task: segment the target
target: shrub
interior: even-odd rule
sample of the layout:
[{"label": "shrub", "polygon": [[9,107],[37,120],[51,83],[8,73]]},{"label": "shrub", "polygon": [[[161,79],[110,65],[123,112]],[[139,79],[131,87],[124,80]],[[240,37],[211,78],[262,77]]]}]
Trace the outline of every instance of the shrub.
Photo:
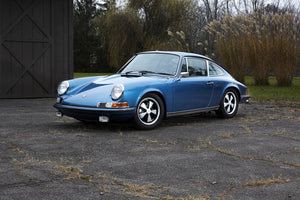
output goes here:
[{"label": "shrub", "polygon": [[219,21],[214,20],[207,28],[207,29],[211,34],[215,34],[216,38],[217,50],[227,70],[240,82],[244,83],[244,78],[246,74],[246,54],[247,54],[245,46],[246,44],[244,39],[245,35],[241,28],[241,21],[245,20],[244,16],[240,16],[233,18],[229,15],[227,15]]},{"label": "shrub", "polygon": [[272,40],[269,29],[268,24],[269,19],[267,15],[263,15],[258,12],[254,12],[252,16],[247,14],[246,27],[246,40],[247,46],[248,60],[253,77],[254,75],[255,85],[269,85],[268,78],[270,74],[271,66],[272,53],[271,55],[272,49]]},{"label": "shrub", "polygon": [[300,28],[299,21],[293,14],[265,14],[260,11],[245,15],[240,15],[233,17],[227,15],[218,21],[214,21],[207,26],[206,30],[216,35],[216,43],[218,52],[222,60],[229,71],[237,80],[244,82],[244,77],[246,74],[246,69],[248,63],[249,65],[256,85],[268,85],[268,78],[271,71],[275,74],[279,86],[287,86],[291,85],[297,63],[299,43],[299,32]]},{"label": "shrub", "polygon": [[272,17],[273,43],[274,45],[272,51],[273,57],[271,61],[273,67],[273,71],[276,78],[279,86],[291,86],[292,82],[295,72],[297,63],[299,44],[299,27],[300,29],[299,20],[293,14],[289,14],[279,15],[275,15]]}]

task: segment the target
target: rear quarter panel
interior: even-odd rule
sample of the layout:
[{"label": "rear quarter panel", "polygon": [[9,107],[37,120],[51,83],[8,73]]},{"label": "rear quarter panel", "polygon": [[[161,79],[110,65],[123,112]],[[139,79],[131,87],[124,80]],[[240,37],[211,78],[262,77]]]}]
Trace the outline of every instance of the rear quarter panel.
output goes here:
[{"label": "rear quarter panel", "polygon": [[229,76],[220,76],[218,77],[212,77],[212,81],[214,82],[214,88],[213,95],[211,101],[210,106],[217,106],[219,105],[226,90],[230,88],[234,88],[239,91],[239,95],[247,93],[246,92],[247,87],[237,81],[231,77]]}]

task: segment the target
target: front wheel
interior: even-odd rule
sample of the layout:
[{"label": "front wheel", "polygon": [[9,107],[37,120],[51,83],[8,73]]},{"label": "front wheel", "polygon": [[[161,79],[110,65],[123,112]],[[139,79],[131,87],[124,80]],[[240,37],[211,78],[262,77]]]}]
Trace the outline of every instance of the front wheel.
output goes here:
[{"label": "front wheel", "polygon": [[143,96],[138,105],[135,112],[134,119],[137,128],[142,129],[152,129],[156,127],[162,122],[164,115],[165,110],[164,105],[161,99],[158,95],[150,93]]},{"label": "front wheel", "polygon": [[217,114],[221,117],[226,118],[230,118],[236,115],[236,114],[238,110],[239,102],[237,94],[234,90],[230,89],[228,90],[226,90],[223,96],[221,101],[219,111],[218,109]]}]

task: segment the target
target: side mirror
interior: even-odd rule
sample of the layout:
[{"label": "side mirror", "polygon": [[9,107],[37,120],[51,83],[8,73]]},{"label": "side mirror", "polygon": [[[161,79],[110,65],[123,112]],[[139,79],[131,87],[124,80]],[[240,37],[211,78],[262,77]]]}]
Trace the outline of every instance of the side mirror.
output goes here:
[{"label": "side mirror", "polygon": [[180,77],[189,77],[189,72],[181,72],[180,75]]},{"label": "side mirror", "polygon": [[178,77],[177,81],[180,81],[182,77],[189,77],[189,72],[181,72],[179,78]]}]

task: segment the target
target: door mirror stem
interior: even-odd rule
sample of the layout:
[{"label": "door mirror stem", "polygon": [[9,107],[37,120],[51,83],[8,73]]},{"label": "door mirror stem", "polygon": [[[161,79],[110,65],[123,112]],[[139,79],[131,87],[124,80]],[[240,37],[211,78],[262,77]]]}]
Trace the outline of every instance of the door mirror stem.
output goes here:
[{"label": "door mirror stem", "polygon": [[189,72],[181,72],[179,78],[178,77],[177,81],[180,81],[182,77],[189,77]]}]

